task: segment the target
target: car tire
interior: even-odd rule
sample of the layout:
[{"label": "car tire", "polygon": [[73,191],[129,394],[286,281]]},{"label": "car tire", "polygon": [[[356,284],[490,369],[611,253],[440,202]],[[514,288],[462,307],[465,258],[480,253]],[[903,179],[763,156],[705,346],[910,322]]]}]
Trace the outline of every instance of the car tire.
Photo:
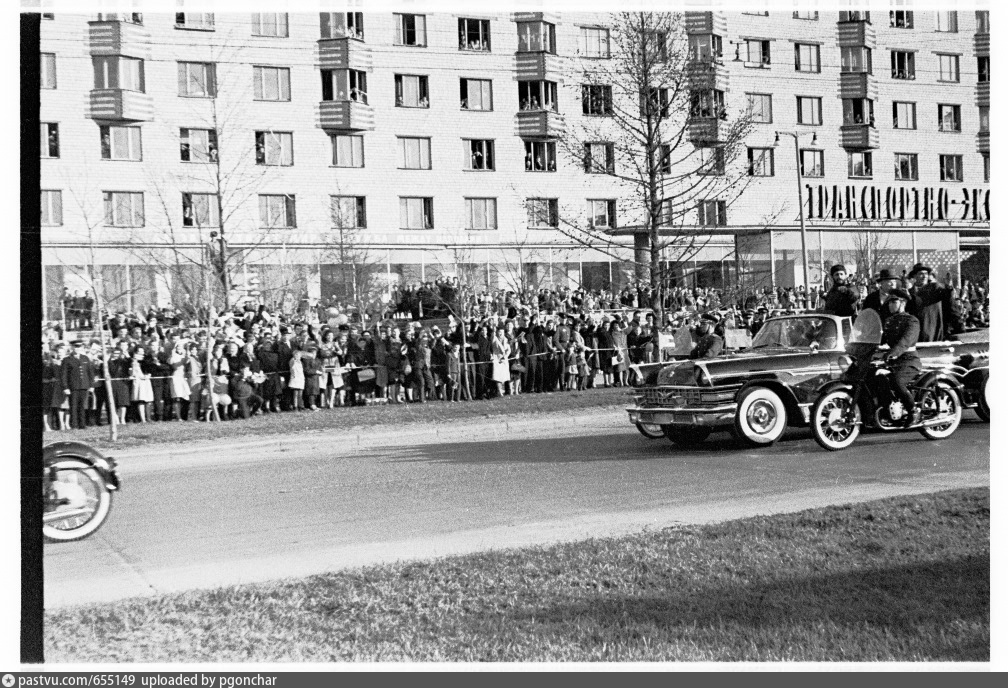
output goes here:
[{"label": "car tire", "polygon": [[990,422],[990,411],[987,399],[987,384],[988,380],[984,379],[981,386],[980,394],[977,406],[975,408],[977,415],[985,422]]},{"label": "car tire", "polygon": [[786,407],[778,394],[769,388],[758,386],[747,390],[741,397],[736,414],[735,427],[738,438],[745,444],[752,447],[771,445],[783,435],[787,427],[787,418]]},{"label": "car tire", "polygon": [[656,440],[666,436],[662,426],[655,424],[637,422],[635,425],[641,435],[651,440]]},{"label": "car tire", "polygon": [[694,447],[704,442],[711,434],[713,428],[701,427],[691,427],[673,426],[669,425],[664,427],[664,434],[669,440],[678,446],[683,447]]}]

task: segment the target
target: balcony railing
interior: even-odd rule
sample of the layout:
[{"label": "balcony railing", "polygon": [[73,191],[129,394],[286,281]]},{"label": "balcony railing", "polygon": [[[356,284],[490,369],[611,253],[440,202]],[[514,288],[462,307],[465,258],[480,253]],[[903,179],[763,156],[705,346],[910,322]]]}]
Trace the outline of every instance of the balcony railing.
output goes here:
[{"label": "balcony railing", "polygon": [[516,123],[517,135],[522,138],[557,138],[563,135],[566,129],[565,119],[560,113],[550,110],[526,110],[516,113]]},{"label": "balcony railing", "polygon": [[90,55],[96,56],[105,55],[120,55],[141,58],[149,58],[151,51],[151,36],[149,30],[142,25],[132,23],[124,21],[90,21],[88,25],[88,47]]},{"label": "balcony railing", "polygon": [[319,103],[318,118],[318,126],[325,130],[335,129],[356,131],[371,130],[375,129],[374,112],[371,106],[359,101],[342,100],[340,101],[323,101]]},{"label": "balcony railing", "polygon": [[851,149],[874,149],[879,147],[879,133],[877,128],[869,124],[843,124],[841,127],[841,147]]},{"label": "balcony railing", "polygon": [[515,67],[518,80],[546,80],[561,83],[563,73],[562,58],[554,54],[546,52],[520,52],[515,54]]},{"label": "balcony railing", "polygon": [[871,75],[866,73],[848,72],[844,72],[840,74],[840,97],[844,99],[865,99],[878,100],[878,91],[877,80]]},{"label": "balcony railing", "polygon": [[335,38],[322,38],[318,42],[320,69],[351,69],[365,71],[371,71],[373,67],[373,58],[370,46],[362,41],[346,37],[339,37]]},{"label": "balcony railing", "polygon": [[92,119],[104,121],[152,121],[154,108],[152,96],[141,92],[119,89],[96,89],[90,91],[88,117]]}]

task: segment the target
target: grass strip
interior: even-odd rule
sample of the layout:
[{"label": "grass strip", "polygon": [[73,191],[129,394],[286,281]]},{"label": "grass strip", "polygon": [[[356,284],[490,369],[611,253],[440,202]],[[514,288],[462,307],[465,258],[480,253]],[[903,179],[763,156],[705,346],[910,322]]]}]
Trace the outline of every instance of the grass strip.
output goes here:
[{"label": "grass strip", "polygon": [[990,661],[989,488],[890,499],[710,525],[674,527],[627,536],[367,568],[272,583],[238,586],[53,611],[46,614],[46,661],[111,662],[564,661]]}]

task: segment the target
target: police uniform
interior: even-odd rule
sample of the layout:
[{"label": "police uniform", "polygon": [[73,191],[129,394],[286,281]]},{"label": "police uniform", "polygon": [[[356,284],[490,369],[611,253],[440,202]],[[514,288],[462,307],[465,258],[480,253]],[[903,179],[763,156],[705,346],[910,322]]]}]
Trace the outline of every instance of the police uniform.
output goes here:
[{"label": "police uniform", "polygon": [[721,354],[723,349],[723,340],[720,336],[710,333],[701,337],[698,342],[693,356],[698,359],[702,359],[715,358]]},{"label": "police uniform", "polygon": [[891,314],[884,324],[882,343],[891,347],[887,359],[891,361],[892,379],[894,390],[909,412],[914,408],[915,401],[908,389],[909,383],[919,375],[922,370],[920,360],[916,352],[916,346],[921,328],[918,319],[912,315],[904,312]]}]

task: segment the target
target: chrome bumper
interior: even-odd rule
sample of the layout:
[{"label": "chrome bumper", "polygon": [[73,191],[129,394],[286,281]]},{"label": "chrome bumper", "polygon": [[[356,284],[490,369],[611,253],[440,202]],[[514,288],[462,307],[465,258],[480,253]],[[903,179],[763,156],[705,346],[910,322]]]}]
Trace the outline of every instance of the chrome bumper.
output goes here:
[{"label": "chrome bumper", "polygon": [[733,403],[712,407],[695,408],[673,407],[630,407],[626,408],[631,423],[662,425],[704,426],[711,427],[733,424],[737,406]]}]

